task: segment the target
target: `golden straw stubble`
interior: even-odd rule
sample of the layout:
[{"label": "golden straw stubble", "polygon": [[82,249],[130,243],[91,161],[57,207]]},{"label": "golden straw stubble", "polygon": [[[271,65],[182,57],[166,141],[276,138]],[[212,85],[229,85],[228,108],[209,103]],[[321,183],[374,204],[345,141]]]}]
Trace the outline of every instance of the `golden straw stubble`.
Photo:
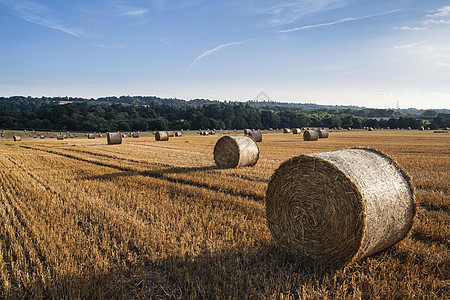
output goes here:
[{"label": "golden straw stubble", "polygon": [[336,267],[340,267],[355,259],[361,259],[387,248],[405,237],[410,229],[415,210],[412,188],[408,178],[395,162],[378,152],[368,149],[347,149],[339,151],[298,156],[290,159],[282,164],[273,174],[266,193],[266,211],[269,229],[278,245],[291,255],[310,263]]}]

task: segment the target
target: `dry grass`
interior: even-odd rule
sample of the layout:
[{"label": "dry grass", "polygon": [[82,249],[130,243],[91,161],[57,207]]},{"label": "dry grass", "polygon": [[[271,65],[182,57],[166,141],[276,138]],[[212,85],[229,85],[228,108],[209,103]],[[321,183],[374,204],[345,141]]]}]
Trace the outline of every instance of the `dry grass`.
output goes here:
[{"label": "dry grass", "polygon": [[[64,140],[23,138],[19,144],[8,140],[0,145],[0,298],[270,298],[317,298],[324,299],[347,298],[433,298],[448,299],[450,295],[450,181],[450,136],[424,131],[358,131],[330,132],[330,137],[314,143],[304,142],[301,136],[273,132],[264,134],[264,141],[259,144],[260,159],[254,168],[220,169],[214,166],[213,147],[222,134],[206,137],[188,133],[164,143],[155,142],[153,136],[142,134],[139,139],[125,139],[122,145],[108,146],[105,138]],[[274,243],[266,224],[264,204],[265,191],[272,172],[287,158],[303,154],[332,151],[355,146],[375,147],[391,155],[412,177],[417,189],[418,211],[409,237],[385,251],[339,270],[320,269],[287,259]]]}]

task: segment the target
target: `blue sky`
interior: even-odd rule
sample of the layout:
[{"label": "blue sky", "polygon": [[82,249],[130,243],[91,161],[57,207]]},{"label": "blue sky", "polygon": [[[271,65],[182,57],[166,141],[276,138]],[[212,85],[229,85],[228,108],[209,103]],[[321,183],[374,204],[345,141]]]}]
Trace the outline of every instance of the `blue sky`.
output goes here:
[{"label": "blue sky", "polygon": [[245,101],[255,99],[262,90],[271,100],[285,102],[300,102],[337,105],[354,105],[383,108],[395,108],[398,100],[399,108],[450,108],[450,2],[435,0],[360,1],[356,0],[274,0],[223,1],[207,0],[156,0],[138,1],[116,0],[0,0],[0,96],[61,96],[94,98],[106,96],[141,95],[188,99],[203,98],[219,100]]}]

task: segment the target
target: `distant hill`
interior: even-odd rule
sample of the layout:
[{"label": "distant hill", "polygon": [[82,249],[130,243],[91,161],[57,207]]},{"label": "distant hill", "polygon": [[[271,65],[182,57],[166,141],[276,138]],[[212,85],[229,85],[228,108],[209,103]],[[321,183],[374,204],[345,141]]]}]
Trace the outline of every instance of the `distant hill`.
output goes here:
[{"label": "distant hill", "polygon": [[435,109],[431,110],[411,108],[403,109],[380,109],[368,108],[363,106],[345,105],[323,105],[312,103],[293,103],[270,101],[260,101],[250,100],[246,102],[232,101],[223,101],[204,99],[198,99],[186,100],[174,98],[162,98],[155,96],[137,96],[103,97],[95,99],[91,98],[53,97],[40,97],[42,98],[32,97],[15,96],[11,97],[0,97],[0,103],[4,104],[8,102],[12,105],[17,104],[23,109],[39,106],[43,103],[56,103],[63,104],[80,102],[84,102],[102,104],[110,104],[117,103],[129,105],[137,105],[137,106],[154,104],[165,105],[171,105],[177,107],[182,107],[188,105],[200,107],[201,106],[224,103],[240,103],[253,107],[263,109],[271,109],[277,111],[286,109],[305,110],[358,111],[365,110],[373,112],[368,117],[382,117],[399,116],[403,115],[408,116],[421,116],[428,111],[434,111],[436,114],[441,113],[450,114],[450,109]]}]

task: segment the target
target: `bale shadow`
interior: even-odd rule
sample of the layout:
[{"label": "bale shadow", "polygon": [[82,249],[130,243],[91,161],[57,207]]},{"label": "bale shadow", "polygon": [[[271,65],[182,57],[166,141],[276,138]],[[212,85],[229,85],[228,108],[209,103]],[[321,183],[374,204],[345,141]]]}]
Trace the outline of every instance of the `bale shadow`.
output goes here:
[{"label": "bale shadow", "polygon": [[333,274],[333,270],[320,269],[288,258],[274,245],[267,245],[249,249],[243,248],[228,250],[219,250],[213,253],[205,253],[192,257],[170,257],[156,261],[144,261],[128,267],[113,267],[109,272],[98,274],[82,274],[85,276],[56,276],[44,283],[38,283],[30,287],[19,287],[3,298],[13,299],[19,298],[30,299],[40,298],[51,299],[71,299],[75,298],[88,299],[200,299],[261,298],[285,296],[300,298],[299,287],[307,283],[317,284],[325,276]]}]

